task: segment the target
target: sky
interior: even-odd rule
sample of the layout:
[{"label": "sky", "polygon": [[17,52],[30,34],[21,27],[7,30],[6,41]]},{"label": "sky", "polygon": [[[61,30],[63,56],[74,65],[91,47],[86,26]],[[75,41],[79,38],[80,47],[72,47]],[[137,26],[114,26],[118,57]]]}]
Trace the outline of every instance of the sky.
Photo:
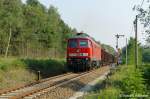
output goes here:
[{"label": "sky", "polygon": [[[115,49],[116,44],[116,40],[115,35],[118,34],[125,35],[125,37],[119,39],[119,47],[122,48],[126,43],[126,38],[133,37],[134,37],[134,31],[133,22],[135,19],[136,11],[133,11],[133,9],[134,5],[141,4],[142,0],[38,0],[48,8],[51,5],[55,6],[58,10],[58,11],[65,23],[67,23],[70,27],[75,28],[80,32],[81,31],[82,31],[88,34],[96,39],[96,40],[101,42],[102,43],[108,44],[114,47]],[[140,23],[139,22],[138,27],[140,27],[140,29],[138,29],[138,39],[143,45],[144,43],[144,36],[142,33],[142,27]],[[25,0],[22,1],[25,2]]]}]

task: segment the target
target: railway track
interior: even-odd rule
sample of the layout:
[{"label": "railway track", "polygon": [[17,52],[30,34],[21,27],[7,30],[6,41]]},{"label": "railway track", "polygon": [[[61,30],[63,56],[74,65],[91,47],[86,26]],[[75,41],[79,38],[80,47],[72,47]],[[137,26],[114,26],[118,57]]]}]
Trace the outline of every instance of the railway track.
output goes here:
[{"label": "railway track", "polygon": [[3,91],[0,92],[0,99],[18,99],[22,98],[27,99],[32,99],[40,95],[45,94],[45,93],[58,87],[73,81],[82,77],[88,75],[93,72],[95,71],[93,70],[91,71],[90,71],[82,73],[69,73],[62,75],[57,76],[46,79],[31,83],[31,84],[26,85],[19,87],[14,88]]},{"label": "railway track", "polygon": [[0,90],[0,96],[3,94],[8,93],[12,91],[19,90],[19,89],[31,86],[35,84],[41,83],[46,81],[50,80],[61,77],[67,75],[71,74],[69,73],[65,74],[52,77],[46,79],[38,80],[40,81],[35,81],[31,83],[20,85],[19,85],[15,87],[2,90]]}]

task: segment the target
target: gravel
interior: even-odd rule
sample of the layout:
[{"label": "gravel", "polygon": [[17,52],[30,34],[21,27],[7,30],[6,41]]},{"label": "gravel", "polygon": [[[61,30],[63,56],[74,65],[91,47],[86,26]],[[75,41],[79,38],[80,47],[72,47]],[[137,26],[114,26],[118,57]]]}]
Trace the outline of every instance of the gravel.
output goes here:
[{"label": "gravel", "polygon": [[97,78],[98,78],[103,75],[107,72],[109,71],[109,67],[107,66],[103,67],[102,67],[96,70],[95,71],[95,72],[89,74],[89,75],[82,77],[79,79],[71,82],[62,86],[58,87],[55,89],[51,90],[45,94],[38,97],[35,98],[37,99],[67,99],[74,95],[76,92],[80,91],[83,87],[87,86],[89,82],[93,81]]}]

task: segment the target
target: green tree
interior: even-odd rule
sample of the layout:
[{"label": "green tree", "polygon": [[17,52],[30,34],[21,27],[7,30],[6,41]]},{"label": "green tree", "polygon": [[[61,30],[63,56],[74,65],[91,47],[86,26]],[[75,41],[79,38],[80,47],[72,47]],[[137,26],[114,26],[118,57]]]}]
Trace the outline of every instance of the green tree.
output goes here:
[{"label": "green tree", "polygon": [[24,35],[27,40],[39,40],[37,39],[42,38],[40,34],[42,34],[44,32],[44,28],[46,24],[47,18],[47,17],[44,10],[43,11],[43,6],[36,0],[27,0],[27,3],[24,7]]},{"label": "green tree", "polygon": [[1,39],[3,42],[4,45],[6,45],[2,47],[6,47],[7,45],[6,55],[7,53],[7,52],[9,49],[9,45],[12,44],[11,46],[12,46],[11,48],[15,50],[16,50],[16,46],[10,42],[12,41],[21,39],[20,38],[20,37],[22,29],[22,15],[23,17],[22,8],[22,4],[21,0],[1,0],[0,3],[0,19],[1,17],[0,24],[0,33]]},{"label": "green tree", "polygon": [[[40,50],[40,52],[53,52],[54,51],[58,53],[58,56],[63,56],[65,55],[66,45],[66,39],[70,36],[75,32],[75,29],[70,28],[61,18],[57,10],[58,9],[53,6],[49,6],[51,7],[48,9],[37,0],[27,0],[25,4],[22,3],[21,0],[1,0],[0,3],[0,19],[1,17],[0,24],[0,54],[4,54],[6,51],[3,49],[9,48],[9,55],[16,55],[18,56],[24,54],[22,53],[28,54],[25,56],[33,56],[29,54],[36,53],[38,54],[38,50]],[[54,55],[50,56],[53,57],[53,56]]]},{"label": "green tree", "polygon": [[[128,56],[127,54],[128,58],[128,64],[132,65],[135,64],[135,39],[131,37],[127,46]],[[142,49],[139,43],[138,46],[138,63],[139,65],[142,64]],[[125,46],[122,50],[123,63],[125,63],[126,59],[126,48]]]},{"label": "green tree", "polygon": [[[138,17],[139,21],[140,19],[141,24],[143,24],[144,29],[145,27],[145,32],[147,35],[147,40],[146,38],[147,43],[149,43],[150,45],[150,8],[148,5],[147,8],[140,8],[142,7],[138,5],[136,6],[135,7],[136,11],[138,11],[139,12]],[[149,6],[150,4],[149,0],[148,2],[147,2]]]}]

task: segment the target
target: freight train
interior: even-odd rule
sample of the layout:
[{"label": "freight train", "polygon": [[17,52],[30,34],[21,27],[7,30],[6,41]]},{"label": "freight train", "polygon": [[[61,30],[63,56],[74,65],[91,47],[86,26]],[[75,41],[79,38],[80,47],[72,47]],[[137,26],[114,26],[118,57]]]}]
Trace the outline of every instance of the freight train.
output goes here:
[{"label": "freight train", "polygon": [[67,66],[69,69],[75,71],[73,72],[80,71],[85,71],[95,68],[99,68],[101,66],[107,65],[115,62],[115,57],[111,54],[105,51],[93,38],[88,35],[84,33],[77,33],[76,35],[68,39],[67,48]]}]

